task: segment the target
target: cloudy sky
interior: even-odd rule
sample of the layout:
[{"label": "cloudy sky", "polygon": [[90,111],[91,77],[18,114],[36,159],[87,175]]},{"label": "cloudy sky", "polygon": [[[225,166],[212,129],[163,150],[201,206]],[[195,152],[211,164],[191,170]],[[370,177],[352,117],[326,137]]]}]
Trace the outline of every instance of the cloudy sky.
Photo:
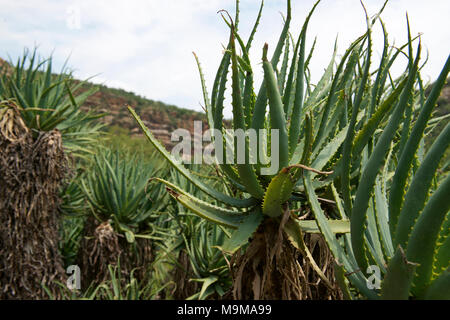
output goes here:
[{"label": "cloudy sky", "polygon": [[[212,86],[212,81],[222,53],[222,45],[226,44],[228,37],[228,28],[216,12],[223,8],[234,14],[234,0],[130,0],[126,1],[108,0],[73,0],[69,1],[51,0],[0,0],[0,57],[16,59],[25,47],[32,48],[37,45],[42,56],[46,57],[53,54],[56,66],[60,66],[70,55],[69,64],[77,77],[82,79],[96,75],[93,81],[135,92],[146,97],[190,109],[201,110],[200,103],[202,99],[199,78],[192,52],[196,52],[200,59],[206,76],[207,85]],[[435,80],[449,53],[450,31],[448,24],[450,9],[450,0],[390,0],[382,16],[390,36],[390,42],[399,45],[406,41],[406,11],[409,16],[413,35],[422,33],[423,47],[429,51],[429,62],[422,72],[426,80]],[[322,0],[310,22],[308,44],[317,36],[317,46],[311,63],[312,79],[318,79],[327,64],[337,35],[339,53],[343,53],[349,43],[365,31],[365,16],[359,0]],[[286,13],[286,0],[265,0],[263,15],[251,54],[257,79],[262,78],[262,69],[259,64],[263,43],[267,41],[272,49],[282,28],[281,12]],[[260,0],[241,0],[241,33],[246,38],[253,24],[260,4]],[[293,10],[292,32],[296,37],[314,0],[292,0]],[[364,0],[370,15],[376,13],[385,0]],[[375,59],[379,56],[382,46],[381,30],[378,26],[375,31]],[[400,61],[397,70],[402,70],[404,61]],[[231,112],[228,106],[227,115]]]}]

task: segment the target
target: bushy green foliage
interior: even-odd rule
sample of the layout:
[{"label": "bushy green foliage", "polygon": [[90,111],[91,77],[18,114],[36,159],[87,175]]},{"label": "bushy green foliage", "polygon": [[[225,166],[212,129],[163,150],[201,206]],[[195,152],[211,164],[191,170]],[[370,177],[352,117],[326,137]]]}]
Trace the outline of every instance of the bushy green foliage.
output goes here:
[{"label": "bushy green foliage", "polygon": [[114,151],[119,151],[131,153],[131,154],[136,153],[142,156],[146,161],[150,160],[155,163],[164,161],[160,154],[155,152],[155,148],[147,143],[146,139],[144,137],[132,136],[129,130],[115,125],[105,127],[106,131],[101,141],[104,147],[105,148]]}]

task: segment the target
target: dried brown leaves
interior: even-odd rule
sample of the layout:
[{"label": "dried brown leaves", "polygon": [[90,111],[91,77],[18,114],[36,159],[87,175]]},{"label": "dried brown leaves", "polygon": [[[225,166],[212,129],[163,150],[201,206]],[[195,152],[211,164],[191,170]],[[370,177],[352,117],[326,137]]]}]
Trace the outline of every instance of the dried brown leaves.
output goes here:
[{"label": "dried brown leaves", "polygon": [[0,289],[0,299],[41,299],[50,298],[43,288],[44,284],[56,299],[59,295],[59,289],[54,280],[64,282],[65,276],[61,257],[58,248],[58,229],[59,225],[57,209],[59,204],[58,191],[67,171],[67,162],[63,151],[60,131],[56,130],[49,132],[38,132],[35,138],[25,125],[16,106],[12,102],[1,103],[0,112]]}]

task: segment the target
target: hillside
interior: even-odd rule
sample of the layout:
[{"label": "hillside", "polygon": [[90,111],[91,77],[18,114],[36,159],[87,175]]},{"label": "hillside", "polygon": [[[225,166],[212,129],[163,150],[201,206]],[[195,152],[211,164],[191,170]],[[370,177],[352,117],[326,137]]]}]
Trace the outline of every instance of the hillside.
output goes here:
[{"label": "hillside", "polygon": [[99,120],[111,126],[118,126],[129,131],[134,136],[141,136],[143,135],[135,120],[131,116],[126,107],[128,105],[132,106],[152,132],[163,144],[170,148],[173,145],[170,140],[171,134],[175,129],[180,128],[187,129],[193,134],[194,121],[202,121],[206,127],[206,117],[204,114],[190,110],[181,108],[158,101],[147,99],[130,92],[120,89],[110,88],[106,86],[89,83],[84,88],[96,87],[97,91],[91,96],[87,100],[82,108],[94,110],[108,114]]},{"label": "hillside", "polygon": [[[100,120],[109,125],[116,126],[126,129],[134,136],[142,136],[142,132],[138,127],[135,121],[130,115],[125,106],[129,105],[135,108],[145,123],[151,130],[153,134],[169,148],[173,146],[170,140],[170,136],[172,131],[178,128],[188,129],[193,135],[193,126],[194,120],[199,120],[203,121],[205,131],[207,127],[205,114],[186,109],[179,108],[175,106],[166,104],[162,102],[147,99],[128,91],[112,88],[102,85],[95,85],[89,82],[87,87],[97,86],[98,91],[88,99],[83,107],[95,110],[109,114]],[[449,78],[442,91],[434,112],[434,117],[442,116],[450,113],[450,80]],[[443,120],[430,135],[427,142],[431,143],[444,127],[448,120]],[[430,85],[426,91],[427,96],[431,90],[432,85]]]},{"label": "hillside", "polygon": [[[135,109],[142,119],[152,132],[166,147],[170,148],[174,145],[170,140],[171,134],[175,129],[180,128],[187,129],[193,134],[194,121],[199,120],[204,123],[204,131],[207,127],[205,114],[187,109],[180,108],[173,105],[169,105],[162,102],[144,98],[131,92],[120,89],[112,88],[102,85],[87,82],[79,89],[79,93],[95,88],[96,92],[88,98],[82,107],[85,110],[92,110],[106,115],[98,120],[104,123],[111,129],[120,127],[120,132],[135,137],[142,137],[143,135],[137,124],[128,111],[126,106],[129,105]],[[0,57],[0,69],[8,75],[15,68],[9,63]]]}]

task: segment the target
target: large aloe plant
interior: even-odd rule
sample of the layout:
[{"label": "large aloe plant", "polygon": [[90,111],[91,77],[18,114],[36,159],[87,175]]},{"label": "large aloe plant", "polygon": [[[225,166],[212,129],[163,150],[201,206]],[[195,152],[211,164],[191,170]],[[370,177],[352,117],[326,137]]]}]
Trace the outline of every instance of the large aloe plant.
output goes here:
[{"label": "large aloe plant", "polygon": [[[330,234],[325,223],[321,225],[332,250],[348,272],[357,271],[362,277],[371,275],[373,265],[378,266],[384,278],[381,290],[366,291],[363,278],[354,277],[352,283],[363,290],[367,297],[391,299],[425,298],[436,299],[450,299],[448,287],[450,283],[449,262],[449,214],[450,204],[447,198],[450,191],[450,178],[447,174],[436,179],[439,163],[450,144],[450,123],[446,126],[427,152],[423,151],[424,131],[430,118],[431,113],[450,69],[450,57],[446,63],[427,100],[408,105],[407,100],[412,99],[413,91],[404,90],[401,98],[390,115],[388,125],[382,133],[375,137],[373,150],[365,147],[365,157],[356,161],[361,170],[357,185],[351,192],[356,194],[349,204],[351,210],[347,211],[351,221],[351,234],[344,246],[340,246]],[[418,117],[410,117],[409,132],[400,127],[402,111],[405,107],[419,110]],[[323,217],[323,212],[317,205],[317,200],[313,187],[308,187],[307,192],[316,215]],[[410,65],[412,74],[417,67],[416,63]],[[305,177],[307,186],[311,186],[310,177]],[[399,139],[392,141],[392,135],[399,134]],[[412,83],[415,79],[410,73],[409,79]],[[339,196],[335,193],[336,201],[341,202]],[[343,205],[341,211],[344,216],[345,212]],[[403,119],[405,125],[407,118]]]},{"label": "large aloe plant", "polygon": [[[450,204],[446,198],[450,191],[450,180],[448,175],[435,179],[439,164],[450,143],[450,127],[448,123],[429,150],[424,151],[424,133],[450,69],[450,56],[447,60],[429,96],[425,100],[419,65],[421,47],[420,42],[414,59],[411,37],[408,24],[408,69],[393,92],[397,92],[398,99],[391,101],[389,107],[382,104],[377,108],[370,107],[368,120],[359,129],[357,133],[352,130],[347,131],[342,157],[335,167],[335,182],[340,183],[341,195],[333,188],[333,194],[341,216],[350,218],[352,232],[339,242],[333,235],[318,201],[311,174],[307,173],[302,177],[307,196],[320,228],[336,258],[341,275],[345,272],[352,275],[348,279],[367,298],[400,299],[416,298],[450,299],[448,287],[450,283],[448,242],[449,242],[448,226]],[[379,268],[381,287],[368,285],[373,279],[374,266]],[[384,86],[378,82],[382,79],[377,76],[372,88],[371,104],[377,97],[376,92]],[[385,49],[380,65],[380,70],[391,63]],[[352,115],[350,125],[355,126],[357,122]],[[352,114],[356,114],[358,108],[354,103]],[[385,35],[385,48],[389,45]],[[365,70],[369,68],[366,63]]]},{"label": "large aloe plant", "polygon": [[[234,197],[212,188],[194,175],[161,146],[130,106],[129,110],[150,141],[175,168],[198,188],[224,205],[213,205],[195,197],[173,183],[160,179],[171,191],[171,195],[180,203],[205,219],[236,230],[221,248],[233,253],[252,237],[252,242],[239,263],[246,264],[252,259],[259,261],[245,271],[256,273],[251,277],[253,297],[300,298],[298,292],[277,292],[271,296],[267,291],[275,283],[269,283],[272,262],[281,265],[295,266],[281,259],[280,253],[296,255],[288,246],[293,246],[309,259],[321,280],[329,287],[333,286],[315,262],[304,240],[304,232],[322,232],[337,261],[337,281],[345,284],[344,271],[349,272],[349,279],[363,295],[374,298],[378,295],[366,286],[366,275],[356,269],[367,266],[366,256],[379,247],[365,242],[366,237],[370,241],[381,232],[383,241],[390,241],[387,218],[383,220],[384,226],[379,230],[369,204],[377,176],[388,153],[392,158],[402,155],[398,160],[406,164],[393,176],[398,185],[390,192],[403,191],[411,166],[415,164],[413,156],[420,142],[423,129],[439,90],[438,85],[423,109],[415,103],[416,94],[414,90],[417,80],[421,84],[419,69],[420,44],[414,62],[411,36],[405,45],[398,49],[389,47],[387,33],[379,17],[384,7],[372,18],[367,18],[367,31],[352,43],[340,60],[336,60],[336,49],[330,62],[319,82],[315,85],[311,84],[308,66],[313,50],[306,52],[306,32],[310,18],[319,1],[313,7],[306,19],[296,42],[290,37],[291,3],[287,0],[287,13],[283,29],[270,61],[266,44],[263,49],[263,63],[264,79],[258,92],[254,91],[253,72],[249,56],[251,45],[261,15],[261,11],[246,43],[238,33],[238,8],[235,20],[223,17],[230,29],[230,40],[217,72],[210,98],[207,92],[201,68],[198,63],[204,96],[204,102],[209,127],[225,134],[212,137],[227,142],[223,121],[223,111],[228,74],[231,68],[233,120],[233,129],[277,130],[279,137],[272,135],[270,145],[277,144],[279,148],[279,167],[275,174],[265,175],[264,171],[272,164],[262,157],[254,165],[249,160],[254,151],[264,151],[265,139],[259,135],[254,145],[245,140],[245,162],[234,165],[218,163],[220,170],[240,193]],[[383,27],[385,43],[379,67],[372,72],[372,25],[379,20]],[[407,46],[409,50],[408,70],[395,80],[391,77],[390,68]],[[295,212],[313,211],[314,220],[300,220]],[[241,292],[246,285],[234,281],[235,297],[249,297]],[[408,215],[393,211],[389,214],[391,222]],[[337,239],[335,233],[347,233],[349,229],[348,216],[351,220],[351,234]],[[290,281],[298,281],[295,277],[280,280],[279,287]],[[256,270],[255,264],[263,266],[261,275]],[[405,223],[394,225],[401,232]],[[242,55],[237,55],[236,40]],[[241,273],[246,266],[236,267]],[[340,242],[348,242],[345,250]],[[422,130],[414,128],[420,123]],[[287,246],[282,239],[290,240]],[[367,215],[369,207],[373,215]],[[370,223],[365,227],[368,216]]]},{"label": "large aloe plant", "polygon": [[[296,79],[299,73],[302,78],[306,68],[298,72],[298,65],[304,65],[306,29],[312,10],[304,25],[299,40],[296,45],[295,58],[292,62],[286,86],[291,93],[283,95],[286,102],[283,104],[273,69],[278,63],[285,43],[289,46],[287,39],[291,8],[288,0],[288,12],[287,19],[271,63],[267,59],[267,53],[263,56],[264,63],[265,79],[257,96],[253,91],[253,73],[251,69],[248,53],[260,16],[261,10],[251,35],[246,45],[242,41],[233,22],[228,22],[232,30],[230,40],[229,49],[225,52],[215,79],[212,98],[208,98],[202,72],[201,76],[209,128],[223,129],[223,109],[225,88],[230,62],[232,67],[233,111],[234,115],[233,126],[236,129],[260,128],[279,129],[281,133],[280,144],[287,146],[287,127],[290,132],[292,153],[280,147],[282,155],[277,175],[269,178],[259,174],[262,163],[252,164],[247,163],[234,165],[220,164],[220,169],[236,188],[249,196],[241,198],[235,198],[210,187],[186,168],[159,143],[131,107],[128,108],[150,141],[177,170],[203,192],[232,209],[226,209],[210,205],[191,196],[172,183],[159,179],[175,191],[177,200],[189,207],[207,219],[232,228],[237,228],[243,220],[258,220],[253,223],[255,229],[264,215],[275,217],[280,216],[283,211],[280,205],[290,199],[291,193],[295,191],[295,182],[288,178],[292,172],[298,173],[305,169],[320,174],[329,174],[320,170],[332,159],[333,153],[319,155],[319,160],[315,169],[299,163],[300,158],[308,154],[303,142],[299,144],[300,132],[300,123],[306,118],[310,122],[307,112],[316,104],[323,106],[323,99],[329,89],[334,58],[314,93],[314,97],[309,99],[310,104],[309,108],[302,108],[304,98],[298,97],[294,105],[293,97],[302,90],[302,79]],[[234,42],[237,36],[243,52],[243,57],[237,56]],[[265,114],[268,99],[270,108],[270,117]],[[340,146],[335,143],[326,147],[336,149]],[[284,186],[285,190],[281,196],[278,186]],[[345,130],[339,132],[340,143]],[[296,122],[292,117],[293,112],[297,117]],[[284,107],[292,111],[284,113]],[[331,138],[335,137],[335,132],[331,132]],[[284,64],[289,63],[286,55]],[[248,219],[257,215],[258,219]],[[338,123],[336,118],[331,125]],[[338,89],[331,94],[337,95]],[[348,70],[348,75],[355,70]],[[243,85],[244,93],[240,93]],[[247,145],[247,149],[255,147]],[[322,123],[327,124],[327,118]],[[305,131],[304,135],[311,133]],[[296,174],[297,181],[300,176]],[[361,42],[362,36],[357,42]],[[346,63],[342,61],[341,66]],[[298,83],[296,88],[294,82]]]}]

